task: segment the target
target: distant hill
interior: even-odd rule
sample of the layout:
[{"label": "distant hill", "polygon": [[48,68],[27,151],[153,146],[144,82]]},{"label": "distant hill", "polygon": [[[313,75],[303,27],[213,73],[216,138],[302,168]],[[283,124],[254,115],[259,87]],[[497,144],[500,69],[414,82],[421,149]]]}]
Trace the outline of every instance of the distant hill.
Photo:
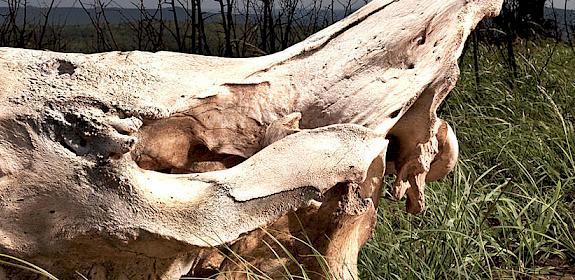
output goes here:
[{"label": "distant hill", "polygon": [[[567,38],[567,31],[573,37],[573,29],[575,25],[575,10],[566,10],[554,8],[554,9],[546,7],[544,15],[546,19],[553,21],[557,21],[559,29],[564,39]],[[567,26],[564,24],[567,23]]]},{"label": "distant hill", "polygon": [[[48,21],[49,25],[91,25],[90,15],[93,19],[95,15],[94,9],[89,10],[90,16],[81,8],[77,7],[57,7],[52,9]],[[141,15],[140,10],[133,8],[107,8],[103,10],[110,24],[120,24],[140,19]],[[27,22],[43,22],[45,13],[47,12],[47,8],[40,8],[31,6],[27,8],[26,14]],[[160,11],[162,14],[162,18],[166,21],[174,21],[174,15],[171,8],[164,8],[160,10],[152,9],[145,10],[151,15],[156,15],[156,19],[160,17]],[[220,22],[220,17],[218,13],[211,9],[204,13],[205,22]],[[177,6],[176,11],[176,16],[180,21],[187,18],[189,12],[182,8]],[[346,16],[344,10],[334,10],[334,19],[339,20]],[[7,15],[9,11],[7,7],[0,7],[0,20]],[[17,16],[17,21],[21,24],[24,18],[23,10],[20,10]],[[305,10],[301,10],[300,13],[305,14]]]},{"label": "distant hill", "polygon": [[[83,8],[71,7],[58,7],[52,9],[48,20],[48,24],[69,25],[87,25],[91,24],[90,16],[95,19],[95,12],[93,9],[89,10],[89,16]],[[111,24],[118,24],[125,23],[129,21],[138,20],[142,16],[140,10],[133,8],[106,8],[104,10],[106,17]],[[47,8],[28,7],[26,12],[27,22],[34,22],[43,21],[45,13],[47,12]],[[174,21],[174,15],[171,8],[164,8],[160,10],[152,9],[145,10],[151,15],[156,14],[156,18],[160,18],[160,13],[162,13],[162,18],[167,21]],[[186,10],[180,7],[176,7],[176,17],[180,20],[188,17]],[[22,23],[25,15],[21,9],[17,17],[17,22]],[[0,7],[0,15],[6,15],[9,11],[7,7]],[[204,14],[206,18],[211,19],[215,13],[209,12]]]},{"label": "distant hill", "polygon": [[[87,25],[91,24],[90,18],[95,16],[94,9],[90,10],[90,16],[80,7],[55,7],[51,12],[48,21],[49,25]],[[141,15],[140,10],[133,8],[104,8],[106,17],[111,24],[120,24],[140,19]],[[547,7],[545,9],[545,18],[552,20],[556,18],[562,32],[566,32],[565,23],[565,17],[569,26],[575,25],[575,10],[552,9]],[[46,8],[41,8],[30,6],[27,9],[27,22],[36,22],[43,21]],[[164,8],[160,10],[152,9],[145,10],[150,14],[156,14],[156,18],[159,18],[161,12],[164,21],[174,21],[174,14],[170,8]],[[213,7],[203,14],[207,22],[217,22],[220,20],[219,15],[215,12]],[[176,7],[176,16],[180,21],[188,17],[188,13],[184,8]],[[345,17],[344,10],[336,10],[334,14],[335,21]],[[9,13],[8,7],[0,7],[0,19]],[[24,15],[21,9],[17,17],[17,22],[22,23]]]}]

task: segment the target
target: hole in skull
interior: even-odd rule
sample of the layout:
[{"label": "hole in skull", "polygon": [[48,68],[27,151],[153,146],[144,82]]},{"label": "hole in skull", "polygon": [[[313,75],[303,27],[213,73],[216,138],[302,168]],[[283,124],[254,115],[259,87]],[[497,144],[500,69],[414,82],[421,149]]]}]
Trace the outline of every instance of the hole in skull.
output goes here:
[{"label": "hole in skull", "polygon": [[188,151],[185,163],[177,163],[173,161],[167,160],[159,154],[157,158],[149,155],[137,157],[136,162],[141,168],[155,171],[163,173],[177,174],[198,173],[220,170],[230,168],[240,163],[246,159],[235,155],[215,153],[210,150],[204,145],[201,144],[197,144],[190,147]]},{"label": "hole in skull", "polygon": [[400,114],[401,110],[402,109],[397,109],[399,110],[396,110],[390,114],[390,118],[395,118]]},{"label": "hole in skull", "polygon": [[399,155],[400,147],[400,143],[399,138],[393,135],[388,135],[387,139],[389,140],[389,143],[386,154],[386,162],[394,162],[398,159]]},{"label": "hole in skull", "polygon": [[165,169],[154,170],[161,173],[173,173],[171,172],[172,168],[163,168]]},{"label": "hole in skull", "polygon": [[80,136],[76,134],[72,133],[67,135],[66,136],[62,135],[58,138],[58,142],[66,149],[77,155],[81,155],[85,154],[86,150],[84,150],[88,144],[87,140],[81,136]]},{"label": "hole in skull", "polygon": [[[198,126],[197,119],[179,116],[175,116],[169,118],[158,120],[143,120],[144,124],[138,131],[138,140],[135,144],[131,154],[132,159],[137,163],[140,168],[159,172],[181,174],[206,172],[220,170],[230,168],[244,161],[244,157],[225,153],[204,143],[202,130],[196,132],[193,128]],[[219,143],[214,145],[218,147]]]},{"label": "hole in skull", "polygon": [[184,168],[173,168],[170,173],[195,173],[212,171],[226,169],[234,166],[240,163],[245,159],[241,157],[233,155],[215,153],[208,149],[205,145],[199,144],[191,147],[188,153],[188,161]]},{"label": "hole in skull", "polygon": [[79,145],[82,147],[86,147],[87,143],[87,140],[85,138],[81,137],[80,137],[79,141]]},{"label": "hole in skull", "polygon": [[425,44],[426,40],[426,34],[423,34],[423,35],[417,38],[416,41],[418,45],[422,45]]},{"label": "hole in skull", "polygon": [[59,76],[60,75],[67,74],[71,75],[74,74],[75,70],[77,67],[69,61],[58,59],[57,61],[59,64],[58,68],[57,68]]}]

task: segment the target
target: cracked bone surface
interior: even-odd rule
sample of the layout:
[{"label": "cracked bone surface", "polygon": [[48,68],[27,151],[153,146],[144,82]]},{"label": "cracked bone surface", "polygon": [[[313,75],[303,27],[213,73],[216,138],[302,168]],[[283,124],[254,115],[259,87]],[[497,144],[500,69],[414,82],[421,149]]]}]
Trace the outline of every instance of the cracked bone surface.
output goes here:
[{"label": "cracked bone surface", "polygon": [[[90,279],[174,279],[184,274],[202,278],[218,272],[221,278],[247,278],[246,271],[255,269],[278,279],[288,272],[298,274],[304,267],[312,278],[354,279],[358,251],[372,233],[384,173],[398,175],[392,192],[397,199],[407,194],[407,212],[418,213],[424,209],[424,182],[439,179],[452,169],[457,159],[457,142],[453,130],[436,116],[436,109],[455,84],[458,76],[457,60],[465,39],[480,19],[498,14],[502,0],[394,1],[372,1],[352,15],[284,51],[263,57],[242,59],[208,57],[167,52],[115,52],[86,55],[4,48],[0,49],[0,251],[36,263],[64,279],[73,279],[78,272]],[[29,273],[14,268],[0,267],[0,275],[27,280]]]}]

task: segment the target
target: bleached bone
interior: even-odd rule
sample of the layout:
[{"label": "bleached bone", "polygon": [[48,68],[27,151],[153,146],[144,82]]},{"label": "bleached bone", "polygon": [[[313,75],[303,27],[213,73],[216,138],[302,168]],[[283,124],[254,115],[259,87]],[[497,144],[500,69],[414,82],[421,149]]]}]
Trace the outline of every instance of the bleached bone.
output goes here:
[{"label": "bleached bone", "polygon": [[[494,16],[500,10],[501,0],[398,1],[376,0],[339,22],[284,51],[264,57],[244,59],[219,58],[163,52],[115,52],[86,55],[4,48],[0,49],[0,251],[32,261],[66,280],[79,273],[91,279],[174,279],[185,273],[200,277],[221,271],[220,277],[246,278],[244,271],[254,269],[277,278],[288,272],[301,274],[301,265],[314,277],[353,279],[357,273],[356,263],[358,251],[372,233],[384,173],[398,174],[393,194],[399,199],[407,192],[407,210],[413,214],[424,210],[424,182],[442,177],[452,169],[457,157],[457,144],[454,132],[436,116],[436,110],[458,78],[457,58],[470,31],[483,16]],[[4,267],[3,276],[27,279],[29,275],[18,269]]]}]

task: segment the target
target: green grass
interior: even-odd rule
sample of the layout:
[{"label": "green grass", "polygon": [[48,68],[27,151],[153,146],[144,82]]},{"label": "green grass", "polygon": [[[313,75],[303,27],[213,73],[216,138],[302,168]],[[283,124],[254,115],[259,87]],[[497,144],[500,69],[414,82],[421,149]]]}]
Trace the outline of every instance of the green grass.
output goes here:
[{"label": "green grass", "polygon": [[[11,267],[25,271],[28,271],[34,274],[30,275],[44,276],[44,279],[55,280],[59,280],[47,271],[38,266],[34,265],[34,264],[22,259],[18,258],[5,254],[0,253],[0,264],[6,267]],[[2,268],[0,265],[0,270]]]},{"label": "green grass", "polygon": [[450,123],[456,132],[460,145],[460,160],[453,173],[440,182],[432,183],[426,190],[427,211],[418,216],[407,215],[404,210],[404,204],[382,200],[378,214],[378,222],[374,237],[362,250],[359,263],[362,279],[452,279],[517,278],[550,275],[575,276],[575,135],[573,123],[575,118],[575,53],[566,44],[521,42],[516,44],[517,60],[517,77],[513,75],[495,47],[481,46],[480,51],[480,86],[476,87],[470,49],[461,66],[461,78],[445,105],[440,115]]}]

